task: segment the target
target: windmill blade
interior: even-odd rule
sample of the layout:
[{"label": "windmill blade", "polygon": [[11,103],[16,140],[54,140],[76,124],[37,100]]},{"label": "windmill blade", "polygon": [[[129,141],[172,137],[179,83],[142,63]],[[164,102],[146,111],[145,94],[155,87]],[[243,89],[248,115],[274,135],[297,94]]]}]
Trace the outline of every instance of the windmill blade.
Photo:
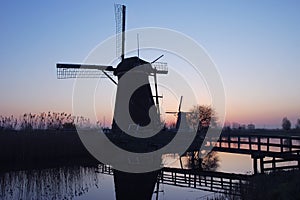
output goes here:
[{"label": "windmill blade", "polygon": [[167,114],[177,115],[177,112],[164,112]]},{"label": "windmill blade", "polygon": [[59,68],[68,69],[92,69],[101,70],[114,71],[114,68],[111,66],[100,65],[86,64],[73,64],[61,63],[57,63],[56,66],[59,70]]},{"label": "windmill blade", "polygon": [[157,61],[165,55],[162,55],[160,56],[151,62],[151,64],[155,63]]},{"label": "windmill blade", "polygon": [[179,105],[178,112],[181,112],[181,108],[183,96],[181,96]]},{"label": "windmill blade", "polygon": [[[178,114],[178,112],[174,112],[169,111],[164,113],[168,114]],[[188,112],[180,111],[180,113],[190,114],[194,112]]]},{"label": "windmill blade", "polygon": [[156,105],[158,114],[160,117],[160,112],[159,101],[160,96],[162,98],[160,95],[159,97],[158,92],[157,79],[157,71],[155,67],[154,70],[154,74],[155,88],[155,93]]},{"label": "windmill blade", "polygon": [[155,95],[156,99],[156,105],[159,106],[159,101],[158,97],[159,99],[158,93],[157,80],[156,69],[155,67],[154,74],[154,79],[155,85],[155,89],[156,97]]},{"label": "windmill blade", "polygon": [[125,26],[126,10],[126,6],[124,5],[119,4],[115,4],[115,11],[116,29],[116,55],[117,57],[121,57],[122,61],[124,60],[125,48]]},{"label": "windmill blade", "polygon": [[164,56],[165,55],[162,55],[160,56],[151,62],[151,64],[154,68],[155,73],[158,74],[167,74],[168,72],[167,63],[161,62],[157,62],[158,60]]},{"label": "windmill blade", "polygon": [[108,77],[103,73],[104,69],[108,75],[109,72],[111,75],[114,70],[115,69],[111,66],[97,65],[77,64],[65,64],[59,63],[56,65],[57,69],[57,77],[58,79],[77,78],[104,78]]},{"label": "windmill blade", "polygon": [[155,70],[157,74],[168,74],[168,70],[167,63],[163,62],[156,62],[151,64],[154,69]]},{"label": "windmill blade", "polygon": [[137,34],[137,49],[138,59],[139,57],[139,34]]},{"label": "windmill blade", "polygon": [[110,79],[116,86],[117,84],[117,83],[108,73],[103,70],[102,69],[103,74],[107,76],[106,77]]}]

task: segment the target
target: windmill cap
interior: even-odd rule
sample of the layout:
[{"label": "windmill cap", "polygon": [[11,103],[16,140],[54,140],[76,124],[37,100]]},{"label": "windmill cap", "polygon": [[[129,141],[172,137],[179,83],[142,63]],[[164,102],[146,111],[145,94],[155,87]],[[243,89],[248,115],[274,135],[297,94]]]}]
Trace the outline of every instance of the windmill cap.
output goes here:
[{"label": "windmill cap", "polygon": [[117,67],[114,72],[114,75],[118,76],[122,75],[127,72],[131,70],[136,67],[143,65],[142,69],[135,72],[140,72],[144,73],[149,74],[153,72],[153,69],[150,63],[137,57],[130,57],[125,59],[117,65]]}]

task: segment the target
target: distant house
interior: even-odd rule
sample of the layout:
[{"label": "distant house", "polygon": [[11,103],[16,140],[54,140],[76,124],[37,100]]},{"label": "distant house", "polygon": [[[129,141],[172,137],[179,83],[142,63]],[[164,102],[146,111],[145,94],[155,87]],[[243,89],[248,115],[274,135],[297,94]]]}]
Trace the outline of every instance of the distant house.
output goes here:
[{"label": "distant house", "polygon": [[232,125],[232,129],[239,129],[240,128],[240,124],[235,122],[233,122]]},{"label": "distant house", "polygon": [[247,125],[247,129],[250,130],[254,130],[255,129],[255,125],[251,123]]},{"label": "distant house", "polygon": [[247,125],[243,124],[241,125],[240,125],[239,129],[242,130],[246,130],[246,126]]}]

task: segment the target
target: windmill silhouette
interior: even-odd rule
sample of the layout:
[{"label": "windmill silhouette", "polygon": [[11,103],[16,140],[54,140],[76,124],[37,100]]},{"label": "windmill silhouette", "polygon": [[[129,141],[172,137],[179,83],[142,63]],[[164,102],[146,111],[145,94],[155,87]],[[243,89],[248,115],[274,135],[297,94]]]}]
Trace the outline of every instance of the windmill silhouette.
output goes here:
[{"label": "windmill silhouette", "polygon": [[[157,62],[163,55],[160,56],[151,62],[146,61],[141,59],[137,56],[125,58],[125,30],[126,6],[117,4],[115,6],[116,28],[117,57],[118,55],[122,61],[115,67],[106,65],[88,64],[75,64],[57,63],[57,75],[58,79],[73,78],[101,78],[106,77],[110,79],[113,83],[117,85],[117,89],[115,105],[114,117],[112,125],[112,132],[117,133],[122,131],[116,122],[115,117],[121,109],[123,97],[128,91],[128,88],[135,87],[134,83],[141,82],[146,83],[141,86],[137,86],[138,89],[136,89],[130,98],[129,105],[128,104],[130,116],[136,126],[146,126],[151,122],[151,118],[149,116],[149,110],[152,106],[156,106],[156,114],[157,123],[160,123],[159,98],[163,97],[158,95],[157,78],[158,74],[168,74],[167,63]],[[155,95],[152,94],[149,78],[150,76],[154,78]],[[130,70],[131,72],[129,76],[131,80],[138,80],[136,81],[121,81],[122,77],[129,72]],[[112,77],[117,75],[118,81],[117,81]],[[128,129],[132,124],[127,123]]]},{"label": "windmill silhouette", "polygon": [[187,129],[188,127],[187,119],[187,115],[185,115],[191,112],[182,112],[181,109],[183,98],[183,96],[181,96],[178,108],[178,112],[172,111],[167,111],[166,114],[172,114],[177,115],[177,118],[175,128],[177,131],[180,127],[183,128]]},{"label": "windmill silhouette", "polygon": [[[119,126],[116,120],[116,115],[120,114],[124,99],[123,98],[128,92],[129,88],[137,88],[133,93],[130,98],[128,106],[130,117],[136,126],[147,126],[153,119],[149,117],[149,110],[154,106],[156,109],[155,115],[158,123],[160,123],[159,100],[160,96],[158,95],[157,78],[158,74],[168,74],[166,63],[157,62],[163,55],[150,62],[140,59],[139,56],[125,58],[125,27],[126,7],[123,5],[115,5],[116,27],[116,32],[117,56],[120,56],[121,61],[116,67],[103,65],[85,64],[69,64],[57,63],[57,76],[59,79],[70,78],[99,78],[106,77],[110,79],[117,87],[114,116],[111,133],[105,133],[110,140],[118,146],[126,150],[137,153],[146,152],[150,152],[165,146],[169,141],[167,140],[163,141],[161,139],[165,137],[163,130],[151,137],[143,138],[134,137],[125,133]],[[159,171],[155,171],[137,174],[114,170],[114,178],[116,195],[116,199],[151,199],[155,184]],[[152,94],[149,77],[153,76],[155,84],[155,95]],[[125,76],[129,76],[130,81],[123,81]],[[117,76],[118,82],[113,78],[112,75]],[[137,83],[145,83],[142,85],[134,85]],[[127,123],[128,128],[133,124]],[[161,162],[159,157],[157,164]],[[162,141],[159,144],[155,142]],[[157,145],[149,145],[154,143]]]}]

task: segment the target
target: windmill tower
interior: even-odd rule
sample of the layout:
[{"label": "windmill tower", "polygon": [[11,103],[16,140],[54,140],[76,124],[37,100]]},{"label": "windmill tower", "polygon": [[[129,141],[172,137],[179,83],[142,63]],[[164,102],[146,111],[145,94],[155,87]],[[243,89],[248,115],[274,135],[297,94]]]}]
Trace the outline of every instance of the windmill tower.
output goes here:
[{"label": "windmill tower", "polygon": [[[115,105],[114,118],[112,126],[113,133],[122,132],[115,120],[115,116],[122,110],[122,100],[124,95],[128,92],[128,88],[138,88],[131,96],[128,107],[130,116],[135,125],[140,126],[145,126],[149,124],[151,120],[149,116],[149,110],[152,106],[156,107],[156,117],[160,122],[159,102],[159,98],[157,86],[157,74],[167,74],[168,72],[166,63],[157,62],[163,55],[151,62],[143,60],[136,56],[125,58],[125,38],[126,6],[117,4],[115,5],[116,27],[116,34],[117,54],[120,58],[120,62],[116,67],[104,65],[91,64],[71,64],[57,63],[57,76],[59,79],[72,78],[101,78],[106,77],[110,79],[113,83],[117,85],[117,89]],[[152,94],[151,85],[150,87],[149,77],[153,77],[155,85],[155,95]],[[132,72],[128,75],[131,80],[138,80],[136,81],[121,81],[123,76],[129,72]],[[135,86],[134,84],[143,82],[146,83],[141,86]],[[113,78],[113,75],[117,77],[118,81]],[[127,124],[129,129],[131,124]]]}]

